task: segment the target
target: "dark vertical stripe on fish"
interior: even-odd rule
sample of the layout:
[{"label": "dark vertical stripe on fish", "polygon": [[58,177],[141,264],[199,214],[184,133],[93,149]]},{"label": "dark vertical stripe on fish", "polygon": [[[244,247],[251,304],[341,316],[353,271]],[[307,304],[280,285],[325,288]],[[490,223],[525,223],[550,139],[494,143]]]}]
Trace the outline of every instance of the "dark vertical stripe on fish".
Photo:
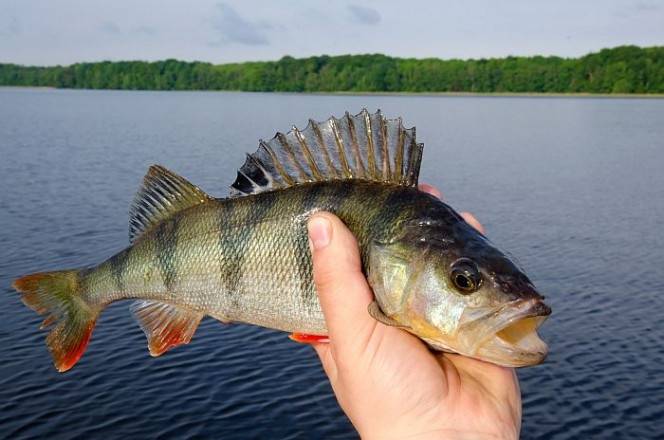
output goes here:
[{"label": "dark vertical stripe on fish", "polygon": [[125,272],[127,268],[128,262],[128,255],[132,248],[127,248],[109,260],[110,265],[110,269],[112,274],[115,286],[117,292],[124,292],[126,289],[126,285],[124,277]]},{"label": "dark vertical stripe on fish", "polygon": [[389,192],[386,198],[371,220],[371,223],[375,231],[379,233],[385,233],[392,229],[400,227],[398,220],[399,218],[408,216],[410,211],[409,207],[411,206],[407,192],[402,186]]},{"label": "dark vertical stripe on fish", "polygon": [[231,229],[224,225],[239,211],[235,205],[237,203],[244,203],[244,200],[238,200],[234,203],[225,204],[225,209],[219,210],[219,244],[222,255],[222,266],[221,271],[222,283],[226,291],[231,298],[231,308],[239,306],[238,289],[239,283],[242,278],[245,261],[247,254],[246,250],[255,229],[255,225],[264,219],[271,209],[277,199],[275,191],[260,194],[250,206],[244,208],[251,210],[238,226]]},{"label": "dark vertical stripe on fish", "polygon": [[155,232],[155,250],[163,282],[168,292],[173,292],[174,284],[177,278],[177,272],[175,259],[175,255],[177,244],[177,232],[179,224],[177,215],[169,219],[160,223]]},{"label": "dark vertical stripe on fish", "polygon": [[368,204],[366,210],[361,217],[362,226],[356,228],[356,237],[360,245],[361,258],[365,271],[368,263],[368,252],[371,247],[371,242],[376,239],[381,240],[394,235],[395,228],[401,227],[396,221],[409,211],[410,204],[408,201],[409,196],[400,188],[385,188],[381,191],[371,191],[369,192],[373,198],[372,203]]},{"label": "dark vertical stripe on fish", "polygon": [[220,205],[218,212],[219,245],[221,254],[220,267],[221,283],[228,295],[232,297],[236,295],[236,290],[238,281],[241,274],[242,267],[240,261],[243,252],[241,248],[244,233],[246,233],[246,228],[242,222],[235,228],[229,228],[228,224],[234,220],[234,216],[238,210],[235,209],[237,204],[242,203],[241,199]]}]

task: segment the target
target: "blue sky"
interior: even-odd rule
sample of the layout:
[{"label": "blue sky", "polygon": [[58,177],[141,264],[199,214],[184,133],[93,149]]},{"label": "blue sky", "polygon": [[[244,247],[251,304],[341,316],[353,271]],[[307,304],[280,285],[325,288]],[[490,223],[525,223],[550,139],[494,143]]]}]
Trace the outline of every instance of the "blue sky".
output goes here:
[{"label": "blue sky", "polygon": [[509,0],[426,1],[420,0],[383,1],[319,1],[193,0],[188,2],[168,0],[57,0],[0,0],[0,62],[47,65],[87,61],[131,59],[153,60],[171,58],[219,63],[252,60],[274,60],[287,54],[297,57],[323,54],[380,53],[403,57],[475,58],[514,55],[552,54],[564,56],[577,56],[606,47],[628,44],[647,46],[664,44],[664,1],[654,0],[567,1]]}]

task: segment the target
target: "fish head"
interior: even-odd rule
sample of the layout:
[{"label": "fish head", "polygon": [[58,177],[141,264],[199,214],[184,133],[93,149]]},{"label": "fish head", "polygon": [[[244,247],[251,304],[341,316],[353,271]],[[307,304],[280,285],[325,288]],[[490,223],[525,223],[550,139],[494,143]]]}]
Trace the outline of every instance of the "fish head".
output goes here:
[{"label": "fish head", "polygon": [[510,258],[498,249],[482,234],[470,226],[457,214],[452,211],[456,216],[443,222],[427,218],[408,222],[401,228],[398,238],[374,243],[369,254],[368,276],[381,310],[389,318],[425,341],[435,349],[457,353],[505,366],[525,366],[539,364],[546,356],[549,347],[538,337],[537,330],[551,312],[530,280]]}]

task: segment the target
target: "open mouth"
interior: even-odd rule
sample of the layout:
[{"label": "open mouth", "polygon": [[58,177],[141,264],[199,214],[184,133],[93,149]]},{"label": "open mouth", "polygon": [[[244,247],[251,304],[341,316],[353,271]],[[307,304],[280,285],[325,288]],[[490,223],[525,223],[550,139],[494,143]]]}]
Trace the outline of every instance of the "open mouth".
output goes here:
[{"label": "open mouth", "polygon": [[537,365],[544,360],[548,352],[548,346],[537,334],[538,329],[551,313],[551,309],[539,299],[530,300],[508,303],[499,308],[490,311],[478,310],[474,316],[470,315],[468,319],[457,334],[455,339],[447,340],[440,338],[423,338],[429,345],[438,350],[462,354],[471,357],[503,366],[518,367]]},{"label": "open mouth", "polygon": [[540,352],[547,349],[546,345],[539,337],[537,333],[538,328],[546,318],[546,316],[535,316],[521,319],[509,325],[503,329],[497,332],[495,336],[504,342],[524,352]]},{"label": "open mouth", "polygon": [[551,309],[545,304],[539,300],[531,300],[519,304],[510,315],[496,322],[492,330],[484,341],[477,349],[478,357],[501,365],[514,367],[534,365],[542,362],[548,353],[548,346],[537,334],[538,329],[551,313]]}]

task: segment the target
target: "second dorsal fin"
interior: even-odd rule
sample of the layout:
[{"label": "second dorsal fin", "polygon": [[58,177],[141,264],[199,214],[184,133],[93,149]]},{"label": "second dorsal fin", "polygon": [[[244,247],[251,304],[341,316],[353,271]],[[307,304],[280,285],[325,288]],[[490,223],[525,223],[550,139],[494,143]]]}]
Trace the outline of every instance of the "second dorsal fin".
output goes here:
[{"label": "second dorsal fin", "polygon": [[136,195],[130,209],[130,221],[129,238],[132,243],[148,229],[179,211],[207,201],[211,199],[208,195],[187,180],[159,165],[152,165],[145,176],[142,185]]},{"label": "second dorsal fin", "polygon": [[409,186],[417,186],[423,144],[416,143],[415,128],[405,129],[400,118],[387,120],[379,111],[371,114],[365,109],[353,117],[347,111],[343,118],[332,117],[324,122],[309,121],[307,128],[301,131],[295,127],[286,134],[278,133],[268,142],[260,141],[259,150],[248,156],[231,187],[231,196],[240,196],[287,187],[308,182],[354,179],[374,181]]}]

